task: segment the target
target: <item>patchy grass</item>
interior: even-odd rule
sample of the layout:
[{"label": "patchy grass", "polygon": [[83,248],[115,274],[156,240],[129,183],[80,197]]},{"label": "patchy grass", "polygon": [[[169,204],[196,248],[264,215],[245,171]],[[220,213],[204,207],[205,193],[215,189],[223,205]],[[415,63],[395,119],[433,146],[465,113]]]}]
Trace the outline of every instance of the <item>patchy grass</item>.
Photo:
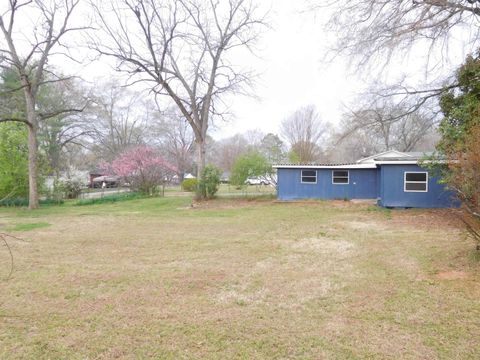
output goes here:
[{"label": "patchy grass", "polygon": [[[147,199],[80,207],[67,203],[61,207],[50,207],[31,212],[21,209],[0,209],[0,230],[29,222],[53,224],[49,228],[33,229],[21,237],[27,241],[9,241],[16,261],[12,280],[0,282],[0,358],[101,358],[211,358],[215,359],[236,358],[330,358],[334,359],[363,358],[480,358],[480,268],[474,242],[446,211],[418,210],[389,211],[375,210],[367,205],[338,201],[276,203],[269,200],[221,199],[193,204],[189,197]],[[0,278],[4,269],[8,253],[0,247]]]},{"label": "patchy grass", "polygon": [[51,224],[47,222],[39,222],[35,223],[22,223],[16,224],[8,228],[9,231],[29,231],[42,228],[49,227]]}]

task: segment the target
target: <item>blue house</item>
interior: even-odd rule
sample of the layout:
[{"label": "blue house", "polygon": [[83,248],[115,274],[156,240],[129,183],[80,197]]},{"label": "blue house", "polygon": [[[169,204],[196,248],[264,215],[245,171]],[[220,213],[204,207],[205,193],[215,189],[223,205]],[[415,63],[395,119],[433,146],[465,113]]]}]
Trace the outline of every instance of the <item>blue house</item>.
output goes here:
[{"label": "blue house", "polygon": [[274,165],[277,170],[277,191],[279,200],[318,199],[375,199],[379,205],[384,207],[421,208],[435,208],[454,207],[459,205],[454,193],[446,188],[444,184],[440,184],[436,178],[428,170],[421,167],[419,163],[424,153],[400,152],[392,150],[361,159],[354,163],[348,164],[298,165]]}]

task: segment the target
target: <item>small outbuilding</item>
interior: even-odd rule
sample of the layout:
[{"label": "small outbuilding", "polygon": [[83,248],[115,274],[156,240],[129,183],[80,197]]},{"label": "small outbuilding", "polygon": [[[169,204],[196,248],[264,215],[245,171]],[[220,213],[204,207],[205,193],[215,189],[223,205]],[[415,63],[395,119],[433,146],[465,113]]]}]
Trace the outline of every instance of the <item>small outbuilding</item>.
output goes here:
[{"label": "small outbuilding", "polygon": [[434,208],[455,207],[460,204],[454,193],[437,179],[432,172],[422,167],[419,163],[426,154],[415,152],[400,152],[392,150],[361,159],[354,163],[344,164],[311,164],[307,165],[289,164],[276,165],[278,179],[277,190],[279,200],[318,199],[376,199],[378,204],[383,207],[422,208]]}]

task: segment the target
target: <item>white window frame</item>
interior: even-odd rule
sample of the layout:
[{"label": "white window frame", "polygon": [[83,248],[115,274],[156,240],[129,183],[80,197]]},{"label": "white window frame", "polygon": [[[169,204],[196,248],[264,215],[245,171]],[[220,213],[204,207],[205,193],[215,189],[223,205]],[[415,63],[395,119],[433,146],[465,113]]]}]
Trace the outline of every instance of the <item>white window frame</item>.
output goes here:
[{"label": "white window frame", "polygon": [[[310,184],[312,185],[317,184],[318,175],[318,171],[317,170],[307,169],[302,169],[300,173],[300,179],[302,184]],[[315,173],[315,182],[304,182],[303,179],[303,171],[314,171]],[[308,177],[313,177],[311,176],[305,176]]]},{"label": "white window frame", "polygon": [[[350,181],[349,174],[349,170],[339,169],[335,170],[332,170],[332,184],[335,185],[349,185],[349,179]],[[345,183],[338,183],[334,182],[334,172],[336,171],[346,171],[347,173],[347,182]],[[343,177],[342,177],[340,178],[345,178]]]},{"label": "white window frame", "polygon": [[[428,192],[428,181],[429,175],[427,171],[405,171],[404,174],[404,192]],[[425,190],[407,190],[406,187],[407,183],[406,176],[407,178],[407,173],[410,174],[410,173],[414,173],[425,174],[426,176],[426,180],[424,181],[408,181],[408,183],[418,183],[425,184]]]}]

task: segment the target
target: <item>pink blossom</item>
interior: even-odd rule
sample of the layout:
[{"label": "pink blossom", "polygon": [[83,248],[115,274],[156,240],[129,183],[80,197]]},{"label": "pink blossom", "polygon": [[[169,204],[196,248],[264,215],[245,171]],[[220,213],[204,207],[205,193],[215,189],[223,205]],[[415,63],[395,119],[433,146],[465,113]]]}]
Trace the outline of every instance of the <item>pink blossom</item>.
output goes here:
[{"label": "pink blossom", "polygon": [[157,186],[165,184],[176,173],[177,169],[156,152],[153,148],[146,146],[136,146],[128,150],[112,162],[110,169],[113,174],[121,177],[132,186],[133,189],[143,192],[150,193],[154,192]]}]

